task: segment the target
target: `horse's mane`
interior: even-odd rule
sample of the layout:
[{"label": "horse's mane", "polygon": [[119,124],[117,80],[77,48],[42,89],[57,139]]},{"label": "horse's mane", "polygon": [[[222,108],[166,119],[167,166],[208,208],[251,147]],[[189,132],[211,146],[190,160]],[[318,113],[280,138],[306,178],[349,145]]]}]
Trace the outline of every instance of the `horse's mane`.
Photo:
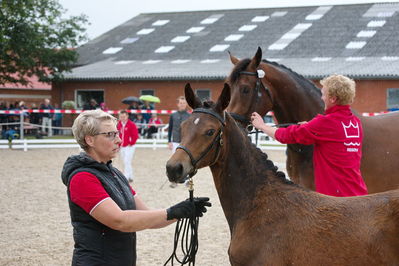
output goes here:
[{"label": "horse's mane", "polygon": [[321,94],[320,90],[315,86],[315,84],[308,79],[306,78],[302,75],[296,72],[284,65],[273,61],[265,60],[267,59],[262,59],[262,62],[268,64],[272,65],[278,68],[282,69],[286,72],[289,72],[293,77],[301,86],[301,87],[306,88],[312,90],[312,92],[316,92],[319,97]]},{"label": "horse's mane", "polygon": [[[278,179],[284,183],[289,184],[294,184],[293,182],[287,179],[284,172],[280,171],[278,171],[278,167],[274,165],[273,160],[272,162],[269,158],[268,160],[268,155],[260,150],[256,145],[251,142],[251,138],[247,136],[246,141],[248,143],[244,143],[251,149],[251,155],[252,153],[255,157],[256,155],[255,160],[262,162],[266,169],[272,171]],[[245,134],[246,130],[238,123],[227,113],[226,112],[226,117],[235,123],[242,133],[243,134]],[[210,109],[214,108],[215,104],[213,101],[209,100],[203,102],[203,107],[209,109]]]}]

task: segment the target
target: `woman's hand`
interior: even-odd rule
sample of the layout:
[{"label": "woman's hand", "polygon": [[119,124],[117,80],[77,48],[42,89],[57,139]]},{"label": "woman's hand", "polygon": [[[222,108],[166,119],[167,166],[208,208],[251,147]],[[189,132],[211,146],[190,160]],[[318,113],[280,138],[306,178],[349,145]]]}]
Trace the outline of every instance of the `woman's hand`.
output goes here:
[{"label": "woman's hand", "polygon": [[262,117],[256,112],[254,112],[253,114],[252,112],[251,118],[251,122],[254,127],[258,129],[261,129],[265,123],[264,122]]}]

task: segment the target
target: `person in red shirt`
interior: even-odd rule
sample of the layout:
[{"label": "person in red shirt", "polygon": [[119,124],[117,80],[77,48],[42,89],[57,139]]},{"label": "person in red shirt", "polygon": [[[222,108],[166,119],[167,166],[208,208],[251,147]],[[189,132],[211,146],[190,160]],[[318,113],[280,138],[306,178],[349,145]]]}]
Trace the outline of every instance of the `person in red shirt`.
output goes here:
[{"label": "person in red shirt", "polygon": [[362,178],[360,170],[360,164],[362,152],[362,148],[363,132],[361,122],[351,111],[350,106],[354,99],[355,95],[355,82],[349,78],[341,75],[332,75],[322,80],[321,97],[325,105],[325,115],[318,115],[309,122],[302,122],[298,125],[288,126],[290,127],[276,129],[265,124],[259,114],[253,113],[251,117],[253,126],[282,143],[289,144],[295,144],[314,145],[313,161],[316,191],[323,194],[340,197],[366,195],[367,193],[367,188]]},{"label": "person in red shirt", "polygon": [[135,151],[135,145],[139,137],[138,130],[134,122],[130,121],[127,111],[123,110],[119,112],[119,121],[117,125],[117,128],[119,132],[119,136],[122,141],[120,145],[121,146],[120,150],[121,154],[124,164],[124,174],[130,183],[132,182],[134,177],[132,165],[132,159],[134,155]]},{"label": "person in red shirt", "polygon": [[81,113],[75,120],[72,129],[75,139],[83,150],[80,154],[71,156],[66,160],[61,173],[62,181],[66,185],[72,225],[73,229],[74,247],[72,265],[98,265],[121,266],[136,266],[136,232],[146,229],[166,227],[181,218],[200,217],[206,210],[206,206],[210,206],[209,198],[194,198],[193,201],[185,200],[167,209],[150,209],[132,188],[122,173],[112,165],[112,159],[117,156],[122,141],[116,127],[117,119],[111,115],[101,110],[89,110]]},{"label": "person in red shirt", "polygon": [[148,128],[146,134],[147,134],[147,138],[149,139],[153,136],[151,135],[154,134],[158,132],[158,129],[162,124],[163,123],[161,119],[159,118],[158,117],[156,113],[154,113],[148,123]]}]

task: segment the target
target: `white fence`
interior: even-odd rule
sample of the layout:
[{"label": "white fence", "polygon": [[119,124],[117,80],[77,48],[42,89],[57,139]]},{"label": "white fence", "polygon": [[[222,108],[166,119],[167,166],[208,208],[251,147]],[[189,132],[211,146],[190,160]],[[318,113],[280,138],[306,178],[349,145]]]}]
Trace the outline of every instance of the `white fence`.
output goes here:
[{"label": "white fence", "polygon": [[[21,149],[27,151],[30,149],[37,149],[60,148],[79,148],[79,146],[75,140],[76,139],[15,139],[10,142],[7,140],[0,140],[0,149]],[[167,138],[161,138],[145,139],[139,138],[136,144],[136,148],[150,148],[154,149],[161,148],[168,148]],[[259,148],[263,149],[272,150],[285,150],[286,146],[274,140],[270,140],[265,134],[258,134],[258,140],[257,144]],[[251,135],[251,140],[255,143],[256,139],[255,135]]]}]

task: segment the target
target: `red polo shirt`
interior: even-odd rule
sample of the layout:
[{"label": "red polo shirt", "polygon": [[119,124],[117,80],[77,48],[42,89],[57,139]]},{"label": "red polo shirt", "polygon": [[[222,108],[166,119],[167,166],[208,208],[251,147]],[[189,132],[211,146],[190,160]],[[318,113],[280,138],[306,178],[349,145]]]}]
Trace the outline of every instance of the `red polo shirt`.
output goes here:
[{"label": "red polo shirt", "polygon": [[134,122],[132,122],[129,118],[126,123],[127,124],[123,124],[120,120],[119,123],[118,121],[117,128],[119,132],[119,135],[122,141],[120,145],[122,147],[130,146],[135,144],[139,136],[138,134],[138,130]]},{"label": "red polo shirt", "polygon": [[326,115],[318,115],[306,124],[291,126],[287,128],[280,128],[275,133],[275,138],[282,143],[289,144],[303,144],[307,145],[314,144],[314,149],[313,160],[316,191],[323,194],[339,197],[365,195],[367,194],[367,188],[361,176],[360,165],[363,134],[362,126],[360,121],[351,111],[349,105],[337,105],[326,110]]}]

